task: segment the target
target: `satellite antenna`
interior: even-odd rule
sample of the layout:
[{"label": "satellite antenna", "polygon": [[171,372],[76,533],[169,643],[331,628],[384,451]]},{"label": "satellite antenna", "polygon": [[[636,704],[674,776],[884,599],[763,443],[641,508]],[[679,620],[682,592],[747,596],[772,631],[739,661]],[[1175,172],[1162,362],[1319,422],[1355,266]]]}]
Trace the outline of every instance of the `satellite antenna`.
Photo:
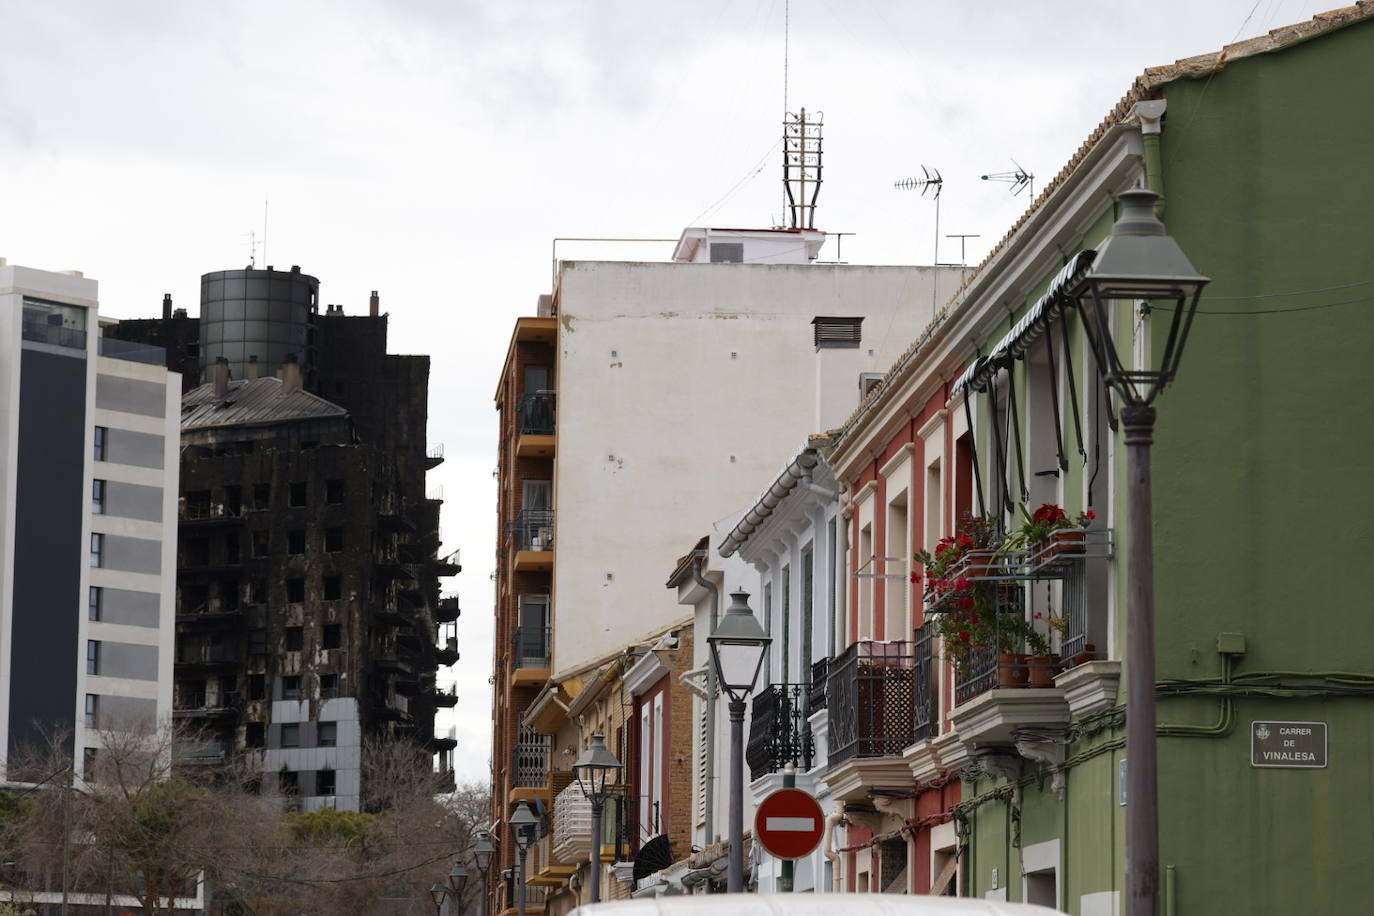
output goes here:
[{"label": "satellite antenna", "polygon": [[894,182],[894,188],[901,190],[918,190],[923,198],[930,197],[935,203],[935,248],[933,264],[939,264],[938,252],[939,248],[939,202],[943,185],[943,180],[937,168],[921,165],[923,176],[919,178],[915,177],[904,178]]},{"label": "satellite antenna", "polygon": [[1020,191],[1030,189],[1030,198],[1034,199],[1033,182],[1035,176],[1023,168],[1013,159],[1013,164],[1017,167],[1014,171],[981,175],[982,180],[996,181],[1011,184],[1010,190],[1013,196],[1019,195]]},{"label": "satellite antenna", "polygon": [[784,123],[783,151],[784,156],[783,169],[787,211],[791,229],[814,229],[814,211],[822,177],[822,112],[815,112],[809,119],[806,109],[802,108],[798,114],[787,113]]}]

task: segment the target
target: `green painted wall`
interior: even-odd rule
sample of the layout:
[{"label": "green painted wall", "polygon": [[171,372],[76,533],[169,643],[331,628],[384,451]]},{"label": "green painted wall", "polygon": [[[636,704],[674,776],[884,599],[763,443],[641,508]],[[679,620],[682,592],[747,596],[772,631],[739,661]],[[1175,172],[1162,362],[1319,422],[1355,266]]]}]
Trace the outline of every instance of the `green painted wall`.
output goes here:
[{"label": "green painted wall", "polygon": [[[1211,78],[1171,83],[1161,150],[1166,224],[1200,270],[1213,278],[1203,311],[1267,310],[1263,316],[1198,315],[1178,382],[1161,398],[1154,462],[1158,674],[1163,679],[1213,679],[1220,673],[1217,633],[1244,633],[1248,646],[1235,671],[1350,672],[1374,677],[1374,611],[1360,575],[1374,546],[1374,360],[1368,352],[1374,336],[1374,78],[1374,23],[1365,22],[1279,52],[1232,62]],[[1374,841],[1374,697],[1298,698],[1256,695],[1235,699],[1225,735],[1160,738],[1161,863],[1174,866],[1176,914],[1369,912],[1374,909],[1374,870],[1364,864]],[[990,889],[992,866],[1014,901],[1020,894],[1019,848],[1055,838],[1063,844],[1062,903],[1077,914],[1080,895],[1122,888],[1125,809],[1118,806],[1117,748],[1073,765],[1062,801],[1035,764],[1027,762],[1021,792],[1019,845],[1006,798],[992,797],[968,814],[970,894],[980,897]],[[1249,767],[1250,722],[1259,719],[1315,720],[1330,723],[1330,766],[1323,770],[1265,770]],[[1196,695],[1160,698],[1160,725],[1211,725],[1223,717],[1223,699]],[[1124,733],[1110,729],[1068,748],[1078,757]],[[1080,493],[1082,469],[1072,457],[1064,492]],[[1003,787],[985,780],[964,786],[969,800]],[[1108,210],[1085,238],[1089,246],[1106,234],[1112,216]],[[1121,536],[1124,493],[1117,496],[1118,558],[1130,549]],[[1364,283],[1319,294],[1272,295]],[[1124,622],[1118,614],[1117,655],[1124,653]],[[1018,391],[1024,399],[1024,367],[1018,366]],[[1124,581],[1119,581],[1115,600],[1124,608]]]}]

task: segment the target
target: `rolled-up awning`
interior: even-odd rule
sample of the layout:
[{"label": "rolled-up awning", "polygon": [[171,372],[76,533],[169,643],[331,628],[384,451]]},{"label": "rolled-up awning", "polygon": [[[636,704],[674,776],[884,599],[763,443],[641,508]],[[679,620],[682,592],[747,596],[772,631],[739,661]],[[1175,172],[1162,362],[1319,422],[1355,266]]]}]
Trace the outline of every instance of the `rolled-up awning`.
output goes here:
[{"label": "rolled-up awning", "polygon": [[1050,283],[1048,290],[996,344],[988,356],[976,359],[960,377],[953,388],[952,395],[957,395],[966,387],[978,392],[985,391],[996,371],[1009,365],[1012,360],[1022,355],[1028,346],[1041,336],[1050,323],[1058,319],[1072,302],[1067,292],[1092,265],[1095,250],[1084,250],[1075,254]]}]

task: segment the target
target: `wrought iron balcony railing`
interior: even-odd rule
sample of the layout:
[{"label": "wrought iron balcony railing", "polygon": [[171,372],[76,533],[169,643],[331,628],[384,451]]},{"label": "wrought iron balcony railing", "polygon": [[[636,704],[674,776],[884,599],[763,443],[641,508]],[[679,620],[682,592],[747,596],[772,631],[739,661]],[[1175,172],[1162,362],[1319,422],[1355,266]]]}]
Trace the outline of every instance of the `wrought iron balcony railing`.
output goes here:
[{"label": "wrought iron balcony railing", "polygon": [[914,741],[920,741],[938,734],[939,707],[938,702],[939,691],[938,687],[939,667],[936,663],[937,627],[932,620],[915,629],[914,715]]},{"label": "wrought iron balcony railing", "polygon": [[915,656],[912,644],[906,641],[859,641],[832,661],[826,683],[826,698],[829,709],[828,764],[832,767],[855,757],[866,758],[898,755],[915,740]]},{"label": "wrought iron balcony railing", "polygon": [[512,635],[513,651],[513,664],[515,668],[547,669],[550,664],[550,646],[551,628],[527,626],[517,628]]},{"label": "wrought iron balcony railing", "polygon": [[551,390],[524,394],[519,401],[519,434],[544,435],[553,435],[555,431],[555,394]]},{"label": "wrought iron balcony railing", "polygon": [[812,662],[808,701],[808,713],[821,709],[826,708],[826,688],[829,667],[832,660],[828,657]]},{"label": "wrought iron balcony railing", "polygon": [[[1025,618],[1024,589],[1020,584],[999,585],[994,592],[993,635],[987,646],[972,649],[963,665],[956,667],[955,688],[955,705],[962,704],[998,686],[1000,669],[1008,666],[1007,662],[998,662],[1003,653],[1023,654],[1025,650],[1018,637],[1007,636],[1007,631],[1018,632],[1010,627],[1009,621],[1019,621]],[[1024,667],[1023,661],[1018,666]]]},{"label": "wrought iron balcony railing", "polygon": [[513,519],[507,523],[507,533],[517,551],[546,551],[554,549],[554,514],[552,510],[542,509],[528,509],[522,511]]},{"label": "wrought iron balcony railing", "polygon": [[753,696],[749,735],[745,755],[753,779],[782,770],[789,762],[800,770],[809,770],[813,763],[814,743],[807,719],[807,684],[775,684],[766,686]]}]

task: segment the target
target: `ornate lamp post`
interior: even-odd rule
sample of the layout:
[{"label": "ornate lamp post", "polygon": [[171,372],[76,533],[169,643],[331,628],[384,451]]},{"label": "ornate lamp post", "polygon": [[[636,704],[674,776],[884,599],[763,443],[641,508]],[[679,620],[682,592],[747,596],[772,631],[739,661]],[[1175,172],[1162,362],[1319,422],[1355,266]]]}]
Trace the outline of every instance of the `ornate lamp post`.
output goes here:
[{"label": "ornate lamp post", "polygon": [[522,799],[509,820],[509,824],[517,847],[518,859],[518,868],[514,878],[516,885],[518,916],[526,916],[526,861],[528,850],[534,842],[534,833],[538,820]]},{"label": "ornate lamp post", "polygon": [[475,840],[468,846],[468,852],[471,856],[478,873],[480,881],[479,916],[486,916],[488,903],[488,880],[495,849],[491,841],[491,835],[487,830],[477,832]]},{"label": "ornate lamp post", "polygon": [[460,859],[455,861],[448,875],[448,883],[450,891],[450,895],[455,902],[458,912],[454,916],[461,916],[462,900],[462,895],[470,879],[470,874],[465,864]]},{"label": "ornate lamp post", "polygon": [[603,733],[597,733],[592,736],[590,747],[577,759],[572,768],[580,790],[591,804],[592,813],[591,830],[591,855],[590,902],[595,903],[600,900],[601,861],[600,856],[602,814],[605,802],[609,796],[613,775],[618,775],[623,766],[605,744]]},{"label": "ornate lamp post", "polygon": [[[1156,413],[1152,403],[1175,376],[1201,292],[1210,279],[1199,274],[1153,212],[1158,195],[1145,189],[1120,194],[1121,213],[1108,240],[1098,249],[1090,271],[1077,281],[1070,293],[1077,298],[1085,332],[1105,383],[1119,397],[1127,456],[1127,639],[1126,916],[1157,916],[1159,895],[1152,518],[1150,450]],[[1148,323],[1145,340],[1137,347],[1132,324],[1123,326],[1119,319],[1135,316],[1135,309],[1123,314],[1121,302],[1141,302],[1141,314],[1166,316],[1169,323],[1161,352],[1154,354]]]},{"label": "ornate lamp post", "polygon": [[751,695],[771,639],[764,631],[748,605],[748,593],[741,590],[732,593],[732,603],[708,638],[718,682],[727,692],[731,731],[731,742],[728,876],[727,887],[730,892],[742,892],[744,888],[743,873],[743,722],[746,700]]},{"label": "ornate lamp post", "polygon": [[442,916],[442,905],[448,893],[448,889],[442,884],[436,883],[431,886],[430,891],[431,896],[434,901],[436,909],[436,916]]}]

